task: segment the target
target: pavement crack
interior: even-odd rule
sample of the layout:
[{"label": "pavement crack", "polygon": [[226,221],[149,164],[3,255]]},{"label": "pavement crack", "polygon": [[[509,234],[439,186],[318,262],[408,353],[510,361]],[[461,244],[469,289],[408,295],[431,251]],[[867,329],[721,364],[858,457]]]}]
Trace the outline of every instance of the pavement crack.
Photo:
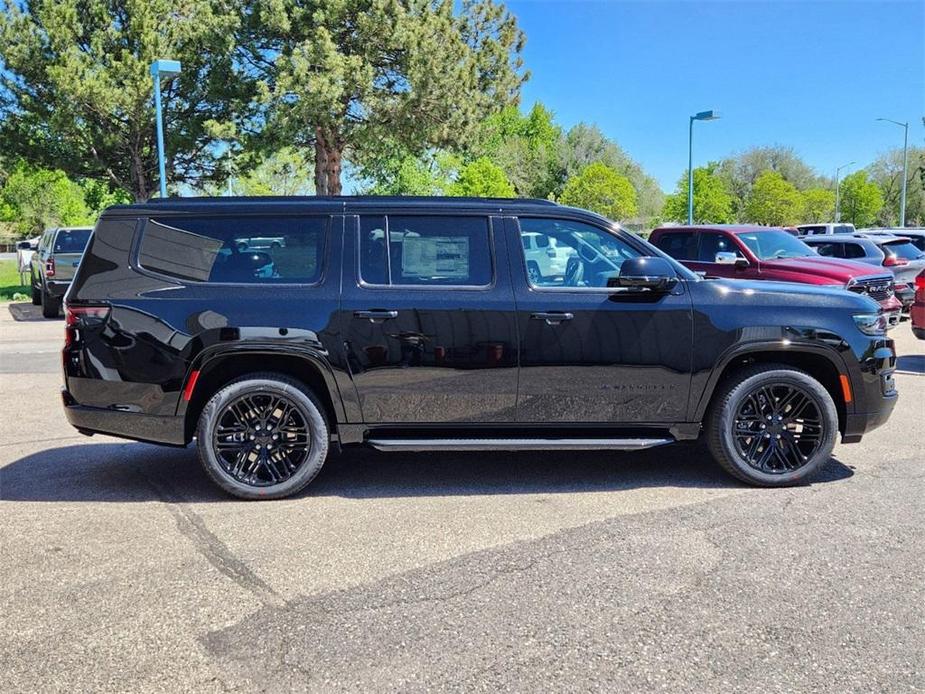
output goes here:
[{"label": "pavement crack", "polygon": [[196,550],[217,570],[245,590],[255,595],[266,605],[281,606],[285,601],[242,560],[235,555],[216,535],[209,530],[201,516],[195,512],[189,504],[184,502],[176,492],[145,476],[146,481],[154,490],[176,522],[179,532],[191,542]]}]

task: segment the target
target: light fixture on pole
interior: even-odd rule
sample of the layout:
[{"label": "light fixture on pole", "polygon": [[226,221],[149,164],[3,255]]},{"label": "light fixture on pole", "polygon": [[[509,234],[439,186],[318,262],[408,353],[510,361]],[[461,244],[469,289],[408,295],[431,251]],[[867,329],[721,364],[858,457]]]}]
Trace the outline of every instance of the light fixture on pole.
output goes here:
[{"label": "light fixture on pole", "polygon": [[160,194],[162,198],[167,198],[165,156],[161,94],[161,78],[168,79],[179,74],[181,70],[181,65],[179,61],[173,60],[159,59],[152,62],[150,72],[154,79],[154,95],[156,114],[157,145],[159,164],[159,178]]},{"label": "light fixture on pole", "polygon": [[689,158],[688,181],[688,217],[687,222],[689,225],[693,224],[693,179],[692,156],[692,145],[693,125],[695,120],[703,120],[705,121],[718,119],[720,116],[716,110],[709,110],[700,112],[690,117],[689,124]]},{"label": "light fixture on pole", "polygon": [[839,179],[840,171],[845,168],[854,164],[855,162],[853,161],[836,168],[835,186],[836,190],[835,212],[834,221],[837,223],[839,219],[840,191]]},{"label": "light fixture on pole", "polygon": [[905,227],[906,191],[907,193],[907,178],[908,122],[904,123],[886,118],[877,118],[876,120],[895,124],[904,128],[903,171],[902,178],[900,209],[900,216],[899,227]]}]

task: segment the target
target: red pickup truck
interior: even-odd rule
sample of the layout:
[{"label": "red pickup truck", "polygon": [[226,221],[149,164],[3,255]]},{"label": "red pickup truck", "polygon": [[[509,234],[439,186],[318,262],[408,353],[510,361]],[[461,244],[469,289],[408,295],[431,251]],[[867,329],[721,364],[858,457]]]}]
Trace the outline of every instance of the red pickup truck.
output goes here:
[{"label": "red pickup truck", "polygon": [[891,274],[874,270],[868,265],[854,261],[822,257],[806,244],[783,229],[749,225],[704,225],[694,226],[660,227],[651,232],[649,241],[694,271],[713,277],[782,281],[836,287],[868,295],[879,303],[883,311],[888,314],[890,327],[899,323],[902,304],[894,295],[894,279]]}]

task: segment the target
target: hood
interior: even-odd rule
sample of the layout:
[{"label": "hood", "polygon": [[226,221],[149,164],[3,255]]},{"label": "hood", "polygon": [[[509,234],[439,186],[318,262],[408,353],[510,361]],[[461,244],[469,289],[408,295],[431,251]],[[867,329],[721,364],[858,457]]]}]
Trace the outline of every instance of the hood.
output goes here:
[{"label": "hood", "polygon": [[782,305],[791,306],[798,305],[807,309],[818,308],[845,308],[853,310],[870,311],[880,310],[879,304],[867,295],[852,292],[836,287],[779,281],[727,279],[704,280],[722,297],[724,303],[756,306],[765,305]]},{"label": "hood", "polygon": [[792,272],[796,274],[826,278],[843,283],[853,278],[865,276],[887,276],[892,274],[868,264],[850,260],[830,258],[819,256],[808,256],[808,257],[773,259],[775,260],[760,261],[761,267],[778,272]]}]

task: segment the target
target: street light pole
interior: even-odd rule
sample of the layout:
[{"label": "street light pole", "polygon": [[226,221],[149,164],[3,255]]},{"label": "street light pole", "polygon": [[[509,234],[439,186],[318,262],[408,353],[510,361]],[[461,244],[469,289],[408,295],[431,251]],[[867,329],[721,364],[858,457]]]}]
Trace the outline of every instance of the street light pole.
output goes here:
[{"label": "street light pole", "polygon": [[159,164],[159,177],[160,197],[167,198],[165,155],[161,93],[161,77],[170,78],[180,73],[181,65],[179,61],[159,59],[151,63],[150,72],[154,79],[154,96],[156,116],[157,147]]},{"label": "street light pole", "polygon": [[883,121],[895,124],[904,128],[903,170],[903,175],[901,191],[900,212],[900,218],[899,227],[905,227],[905,214],[906,204],[907,180],[908,128],[908,122],[904,123],[889,119],[883,118],[878,118],[877,121]]},{"label": "street light pole", "polygon": [[693,225],[693,185],[692,148],[693,126],[695,120],[714,120],[720,117],[719,113],[714,110],[710,110],[697,113],[689,118],[689,156],[688,179],[688,216],[687,221],[688,225]]},{"label": "street light pole", "polygon": [[855,162],[853,161],[836,168],[836,172],[835,183],[836,191],[835,214],[834,222],[838,223],[839,219],[840,190],[839,179],[840,171],[845,168],[854,164]]}]

